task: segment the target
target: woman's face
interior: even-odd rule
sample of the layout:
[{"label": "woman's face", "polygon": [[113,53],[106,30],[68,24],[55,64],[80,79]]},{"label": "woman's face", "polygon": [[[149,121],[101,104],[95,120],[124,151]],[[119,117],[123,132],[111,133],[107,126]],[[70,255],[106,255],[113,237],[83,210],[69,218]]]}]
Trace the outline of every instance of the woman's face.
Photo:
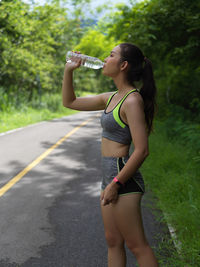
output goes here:
[{"label": "woman's face", "polygon": [[103,70],[103,74],[110,77],[114,78],[115,77],[119,74],[120,70],[120,60],[121,56],[120,51],[121,53],[121,48],[118,46],[116,46],[111,52],[109,56],[104,60],[105,64]]}]

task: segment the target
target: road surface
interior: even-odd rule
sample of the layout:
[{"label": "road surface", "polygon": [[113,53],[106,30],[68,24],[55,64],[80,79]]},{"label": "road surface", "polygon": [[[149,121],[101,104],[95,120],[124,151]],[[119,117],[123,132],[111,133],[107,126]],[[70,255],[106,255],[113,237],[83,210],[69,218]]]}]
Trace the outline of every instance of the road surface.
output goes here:
[{"label": "road surface", "polygon": [[[0,246],[0,267],[103,267],[107,267],[107,252],[103,229],[103,224],[101,218],[99,201],[101,176],[100,165],[100,145],[101,137],[100,118],[101,112],[82,112],[59,119],[35,124],[7,134],[0,135]],[[147,191],[142,203],[142,208],[145,230],[150,244],[154,247],[158,247],[161,240],[158,236],[162,236],[162,227],[155,217],[150,206],[151,196]],[[135,266],[135,258],[127,251],[128,257],[127,267]],[[84,125],[80,124],[86,121]]]}]

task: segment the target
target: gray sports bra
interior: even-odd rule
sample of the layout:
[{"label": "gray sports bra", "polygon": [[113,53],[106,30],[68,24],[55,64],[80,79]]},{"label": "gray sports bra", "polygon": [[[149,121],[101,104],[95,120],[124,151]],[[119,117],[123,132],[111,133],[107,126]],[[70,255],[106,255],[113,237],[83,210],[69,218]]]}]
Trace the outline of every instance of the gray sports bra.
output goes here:
[{"label": "gray sports bra", "polygon": [[130,144],[132,140],[132,139],[129,127],[121,118],[120,115],[120,109],[123,103],[129,94],[130,94],[137,91],[138,90],[134,89],[130,91],[119,101],[119,102],[114,108],[111,112],[106,112],[106,110],[111,101],[113,97],[117,92],[110,96],[106,105],[106,107],[102,115],[101,120],[101,125],[103,129],[102,133],[102,137],[104,137],[113,141],[124,144]]}]

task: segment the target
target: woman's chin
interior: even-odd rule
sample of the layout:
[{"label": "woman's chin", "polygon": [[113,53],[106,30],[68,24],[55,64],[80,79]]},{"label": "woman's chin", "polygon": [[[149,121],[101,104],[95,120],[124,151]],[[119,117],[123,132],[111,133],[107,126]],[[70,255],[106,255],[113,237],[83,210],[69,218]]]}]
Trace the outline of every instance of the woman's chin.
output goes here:
[{"label": "woman's chin", "polygon": [[106,72],[103,68],[102,73],[103,75],[107,76]]},{"label": "woman's chin", "polygon": [[109,74],[109,72],[108,74],[104,68],[102,71],[102,73],[104,76],[111,77]]}]

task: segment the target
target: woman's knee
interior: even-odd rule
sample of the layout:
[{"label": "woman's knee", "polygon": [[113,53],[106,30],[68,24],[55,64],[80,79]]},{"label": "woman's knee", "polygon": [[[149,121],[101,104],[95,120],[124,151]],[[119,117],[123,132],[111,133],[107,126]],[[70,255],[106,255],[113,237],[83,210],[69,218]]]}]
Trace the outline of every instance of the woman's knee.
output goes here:
[{"label": "woman's knee", "polygon": [[111,232],[107,231],[105,234],[105,236],[107,243],[108,247],[112,248],[113,247],[123,247],[124,245],[124,241],[121,236],[119,236]]},{"label": "woman's knee", "polygon": [[141,254],[144,254],[145,251],[149,249],[149,244],[146,242],[144,242],[141,244],[138,243],[133,241],[127,241],[126,244],[129,250],[137,257]]}]

